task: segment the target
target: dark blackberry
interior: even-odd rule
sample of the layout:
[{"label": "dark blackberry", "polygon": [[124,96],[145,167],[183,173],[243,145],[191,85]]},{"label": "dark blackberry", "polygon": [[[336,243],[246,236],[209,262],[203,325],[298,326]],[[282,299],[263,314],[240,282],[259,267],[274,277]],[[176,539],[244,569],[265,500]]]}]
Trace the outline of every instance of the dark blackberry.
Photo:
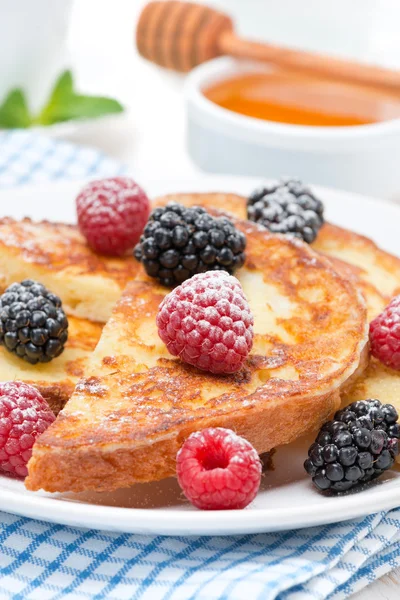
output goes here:
[{"label": "dark blackberry", "polygon": [[61,299],[48,290],[41,284],[31,280],[25,280],[20,283],[12,283],[0,297],[0,343],[9,351],[26,361],[32,364],[48,362],[61,354],[68,337],[68,321],[61,304]]},{"label": "dark blackberry", "polygon": [[311,445],[308,454],[309,458],[304,463],[305,470],[311,476],[316,487],[322,490],[331,490],[335,492],[343,492],[360,483],[366,483],[376,478],[393,465],[395,458],[399,453],[399,445],[400,429],[397,422],[398,416],[396,409],[391,405],[387,404],[383,405],[377,400],[366,400],[353,403],[343,410],[338,411],[335,415],[333,420],[324,425],[316,438],[316,442]]},{"label": "dark blackberry", "polygon": [[151,214],[139,243],[134,250],[134,255],[137,260],[141,261],[148,275],[159,280],[161,284],[170,287],[181,284],[185,280],[196,274],[211,270],[223,270],[232,274],[245,263],[245,254],[246,238],[243,233],[236,229],[232,222],[224,217],[215,218],[200,207],[187,208],[181,205],[174,203],[162,208],[156,208]]},{"label": "dark blackberry", "polygon": [[288,178],[282,178],[278,183],[257,189],[249,196],[247,204],[247,211],[248,219],[258,223],[274,233],[290,234],[311,244],[316,238],[319,230],[324,222],[324,208],[322,203],[311,191],[308,187],[304,186],[300,180]]}]

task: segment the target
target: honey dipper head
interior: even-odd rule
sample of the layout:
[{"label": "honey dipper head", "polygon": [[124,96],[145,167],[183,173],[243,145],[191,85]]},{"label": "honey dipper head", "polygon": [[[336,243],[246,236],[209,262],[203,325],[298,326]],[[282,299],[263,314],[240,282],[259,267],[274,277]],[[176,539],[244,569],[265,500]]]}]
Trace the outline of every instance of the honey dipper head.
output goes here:
[{"label": "honey dipper head", "polygon": [[146,5],[141,14],[138,23],[136,33],[136,42],[139,53],[145,58],[164,67],[185,72],[190,70],[197,65],[220,55],[218,40],[222,33],[233,30],[232,20],[227,16],[209,7],[190,3],[172,0],[170,1],[154,1]]}]

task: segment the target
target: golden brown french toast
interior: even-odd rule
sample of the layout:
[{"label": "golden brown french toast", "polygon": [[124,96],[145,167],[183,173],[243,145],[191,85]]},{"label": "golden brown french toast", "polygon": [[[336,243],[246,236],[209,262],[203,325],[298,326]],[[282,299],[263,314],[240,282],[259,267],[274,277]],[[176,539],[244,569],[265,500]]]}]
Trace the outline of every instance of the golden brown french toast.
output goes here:
[{"label": "golden brown french toast", "polygon": [[91,250],[76,226],[44,221],[34,222],[28,218],[18,221],[7,217],[0,220],[0,289],[4,290],[11,283],[29,278],[39,281],[62,299],[64,308],[68,314],[98,322],[106,322],[115,303],[119,298],[128,281],[134,277],[138,269],[138,263],[133,257],[115,258],[100,256]]},{"label": "golden brown french toast", "polygon": [[380,248],[371,240],[366,237],[331,224],[325,224],[320,231],[313,245],[314,249],[331,257],[344,261],[353,267],[353,272],[361,281],[374,287],[382,297],[389,301],[400,292],[400,259],[386,252]]},{"label": "golden brown french toast", "polygon": [[[400,372],[387,367],[374,357],[371,357],[368,367],[365,370],[354,382],[350,387],[343,391],[342,396],[343,406],[357,400],[373,398],[380,399],[382,403],[389,403],[396,407],[400,415]],[[371,285],[363,290],[367,301],[369,321],[371,320],[381,312],[387,305],[391,298],[383,294],[379,294],[377,289]],[[377,250],[377,259],[384,258]],[[400,286],[400,276],[397,285],[394,289],[398,290]],[[380,280],[380,276],[377,277],[377,284]],[[394,259],[400,263],[395,257],[391,257]],[[396,461],[400,462],[399,456]],[[395,269],[392,274],[396,273]]]},{"label": "golden brown french toast", "polygon": [[76,384],[85,371],[90,357],[97,344],[102,332],[102,325],[83,319],[69,316],[69,337],[64,351],[60,356],[48,363],[29,364],[4,348],[0,345],[0,381],[17,380],[32,384],[37,387],[49,404],[55,415],[62,409],[72,394]]},{"label": "golden brown french toast", "polygon": [[[366,300],[368,312],[368,322],[380,313],[395,295],[400,294],[400,259],[379,248],[376,243],[366,237],[326,222],[320,231],[312,247],[319,252],[329,257],[335,269],[362,292]],[[385,366],[372,356],[369,366],[342,395],[345,405],[357,400],[376,398],[385,403],[393,404],[400,413],[400,373]],[[164,204],[170,201],[182,202],[187,205],[201,205],[205,207],[215,207],[241,218],[246,218],[246,198],[237,195],[215,193],[217,194],[175,194],[157,199],[156,204]]]},{"label": "golden brown french toast", "polygon": [[15,379],[36,385],[40,390],[54,412],[59,412],[71,395],[78,380],[84,372],[88,358],[99,340],[102,329],[100,322],[104,322],[109,318],[113,306],[120,296],[128,280],[134,276],[138,268],[137,263],[132,257],[117,259],[99,256],[88,247],[83,237],[75,226],[44,221],[34,222],[27,218],[20,221],[4,217],[0,222],[0,290],[2,291],[12,283],[28,278],[38,280],[62,298],[64,308],[69,315],[69,338],[64,352],[58,358],[46,364],[30,365],[7,351],[4,347],[0,347],[0,381]]},{"label": "golden brown french toast", "polygon": [[[326,258],[319,256],[304,243],[269,233],[249,221],[235,221],[235,225],[246,234],[248,243],[246,265],[236,273],[242,285],[254,316],[255,345],[242,370],[231,376],[218,376],[196,370],[171,356],[157,335],[156,318],[159,304],[168,291],[139,271],[136,280],[129,283],[104,330],[83,379],[79,382],[72,397],[56,421],[40,438],[33,449],[26,486],[33,490],[42,488],[51,491],[111,490],[141,481],[157,480],[174,474],[176,453],[183,441],[192,431],[211,426],[221,426],[233,429],[248,439],[260,453],[290,441],[322,424],[339,405],[339,388],[357,371],[367,338],[366,307],[355,287],[338,275]],[[285,429],[280,425],[285,414]]]},{"label": "golden brown french toast", "polygon": [[[313,249],[336,260],[336,265],[341,265],[344,273],[346,269],[346,262],[349,267],[347,273],[354,280],[361,280],[361,285],[366,284],[366,289],[370,286],[369,292],[373,297],[377,291],[377,299],[383,295],[389,300],[395,295],[400,293],[400,259],[382,250],[371,240],[366,237],[326,222],[319,232],[315,241],[312,245]],[[157,198],[154,202],[155,205],[164,205],[170,202],[177,202],[189,206],[201,205],[207,209],[212,208],[226,212],[240,219],[247,219],[247,201],[245,197],[234,194],[216,193],[200,193],[198,194],[172,194]]]}]

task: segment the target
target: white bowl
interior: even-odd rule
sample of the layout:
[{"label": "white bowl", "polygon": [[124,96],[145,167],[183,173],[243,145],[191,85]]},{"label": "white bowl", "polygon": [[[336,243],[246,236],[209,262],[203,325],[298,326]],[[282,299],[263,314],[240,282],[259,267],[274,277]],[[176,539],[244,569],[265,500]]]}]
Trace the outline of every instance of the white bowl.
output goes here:
[{"label": "white bowl", "polygon": [[241,115],[220,107],[206,98],[202,91],[213,83],[243,72],[266,70],[269,66],[226,58],[218,58],[202,65],[193,70],[187,79],[185,89],[188,125],[187,132],[189,153],[197,165],[209,172],[259,176],[269,178],[275,178],[285,175],[297,176],[308,182],[378,196],[392,198],[400,196],[400,119],[365,125],[346,127],[321,127],[292,125],[266,121]]}]

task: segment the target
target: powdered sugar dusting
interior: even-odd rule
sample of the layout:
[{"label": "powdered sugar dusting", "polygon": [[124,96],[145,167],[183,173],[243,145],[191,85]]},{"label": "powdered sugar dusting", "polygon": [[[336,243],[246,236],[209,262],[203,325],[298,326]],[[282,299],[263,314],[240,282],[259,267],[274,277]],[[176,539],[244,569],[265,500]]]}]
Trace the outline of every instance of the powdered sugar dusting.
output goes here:
[{"label": "powdered sugar dusting", "polygon": [[96,377],[91,377],[87,379],[83,379],[77,384],[76,389],[77,392],[87,393],[87,394],[95,396],[104,396],[107,392],[107,387],[100,383],[100,380]]}]

